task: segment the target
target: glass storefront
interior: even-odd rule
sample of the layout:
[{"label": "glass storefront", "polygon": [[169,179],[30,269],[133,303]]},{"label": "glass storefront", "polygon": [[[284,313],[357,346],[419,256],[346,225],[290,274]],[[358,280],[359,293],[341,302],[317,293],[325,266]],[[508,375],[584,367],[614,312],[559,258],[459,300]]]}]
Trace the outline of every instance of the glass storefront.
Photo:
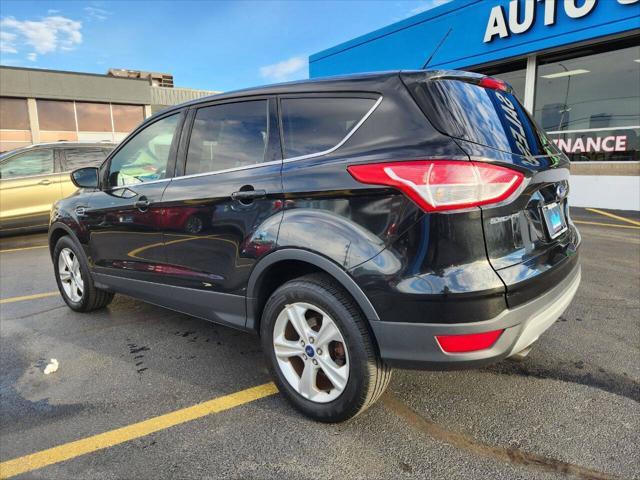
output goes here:
[{"label": "glass storefront", "polygon": [[524,103],[526,87],[530,88],[529,95],[534,117],[555,143],[573,162],[592,161],[640,161],[640,38],[634,37],[623,41],[607,42],[547,55],[534,56],[535,85],[526,85],[527,64],[525,60],[476,69],[480,73],[500,78],[511,84],[517,96]]},{"label": "glass storefront", "polygon": [[572,161],[627,161],[640,160],[640,45],[623,45],[585,48],[585,50],[538,58],[538,65],[535,92],[534,116],[562,151],[568,155]]}]

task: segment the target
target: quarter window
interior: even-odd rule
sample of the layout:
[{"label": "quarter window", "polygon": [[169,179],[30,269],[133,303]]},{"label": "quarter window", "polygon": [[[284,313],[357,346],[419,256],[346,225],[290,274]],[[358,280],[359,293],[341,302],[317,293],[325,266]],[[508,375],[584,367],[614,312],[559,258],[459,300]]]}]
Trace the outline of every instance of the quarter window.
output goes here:
[{"label": "quarter window", "polygon": [[0,178],[3,179],[39,175],[54,173],[53,151],[49,149],[45,150],[36,150],[14,155],[9,158],[0,165]]},{"label": "quarter window", "polygon": [[113,187],[129,185],[166,178],[171,147],[178,124],[179,114],[175,114],[157,121],[143,129],[131,139],[112,157],[109,172],[109,185]]},{"label": "quarter window", "polygon": [[376,100],[363,98],[337,98],[315,97],[313,98],[286,98],[281,100],[282,120],[283,125],[285,158],[289,158],[318,153],[328,150],[338,145],[373,106]]},{"label": "quarter window", "polygon": [[196,114],[188,148],[185,172],[187,175],[217,171],[257,164],[264,161],[268,135],[268,102],[263,100],[217,105],[198,109]]}]

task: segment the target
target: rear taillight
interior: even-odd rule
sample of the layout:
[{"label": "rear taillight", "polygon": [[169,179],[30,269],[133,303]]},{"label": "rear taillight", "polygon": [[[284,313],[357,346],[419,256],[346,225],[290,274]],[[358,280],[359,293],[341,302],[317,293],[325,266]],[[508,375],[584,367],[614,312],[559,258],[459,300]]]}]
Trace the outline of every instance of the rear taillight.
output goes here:
[{"label": "rear taillight", "polygon": [[504,331],[504,328],[500,330],[471,334],[436,336],[436,340],[444,352],[449,353],[464,353],[488,349],[492,347]]},{"label": "rear taillight", "polygon": [[484,77],[479,81],[479,86],[490,89],[503,91],[507,91],[509,87],[504,81],[491,77]]},{"label": "rear taillight", "polygon": [[421,160],[357,165],[349,166],[348,171],[356,180],[362,183],[396,187],[427,212],[461,209],[500,202],[510,197],[523,182],[524,177],[522,173],[503,167],[491,164],[478,162],[443,160]]}]

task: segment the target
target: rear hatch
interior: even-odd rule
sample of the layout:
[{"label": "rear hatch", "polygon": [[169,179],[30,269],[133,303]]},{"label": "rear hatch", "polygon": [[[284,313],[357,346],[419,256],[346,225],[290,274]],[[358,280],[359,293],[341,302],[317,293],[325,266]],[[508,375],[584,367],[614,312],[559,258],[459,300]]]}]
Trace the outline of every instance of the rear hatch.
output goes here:
[{"label": "rear hatch", "polygon": [[556,147],[536,124],[512,92],[511,87],[499,80],[472,73],[447,71],[402,73],[403,81],[432,124],[442,133],[454,138],[471,160],[497,164],[522,172],[526,178],[526,184],[516,197],[498,204],[482,206],[482,218],[488,259],[507,287],[507,302],[512,308],[537,296],[555,285],[572,271],[577,262],[577,248],[581,239],[570,218],[568,205],[569,183],[569,160]]}]

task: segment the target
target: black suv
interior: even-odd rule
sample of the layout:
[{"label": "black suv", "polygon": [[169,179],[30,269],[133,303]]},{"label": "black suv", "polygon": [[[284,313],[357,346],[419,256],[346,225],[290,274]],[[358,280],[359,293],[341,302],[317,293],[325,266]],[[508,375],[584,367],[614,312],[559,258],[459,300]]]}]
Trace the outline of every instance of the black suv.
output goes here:
[{"label": "black suv", "polygon": [[71,176],[81,191],[53,206],[49,239],[58,287],[70,309],[87,312],[108,305],[115,291],[201,318],[259,334],[279,389],[298,409],[320,421],[341,421],[360,413],[378,399],[390,380],[391,367],[434,369],[477,366],[527,352],[531,344],[565,311],[580,283],[578,252],[580,236],[570,219],[567,202],[569,161],[535,124],[504,82],[490,77],[455,71],[417,71],[360,75],[271,86],[212,96],[166,110],[145,121],[111,154],[101,168],[78,169]]}]

